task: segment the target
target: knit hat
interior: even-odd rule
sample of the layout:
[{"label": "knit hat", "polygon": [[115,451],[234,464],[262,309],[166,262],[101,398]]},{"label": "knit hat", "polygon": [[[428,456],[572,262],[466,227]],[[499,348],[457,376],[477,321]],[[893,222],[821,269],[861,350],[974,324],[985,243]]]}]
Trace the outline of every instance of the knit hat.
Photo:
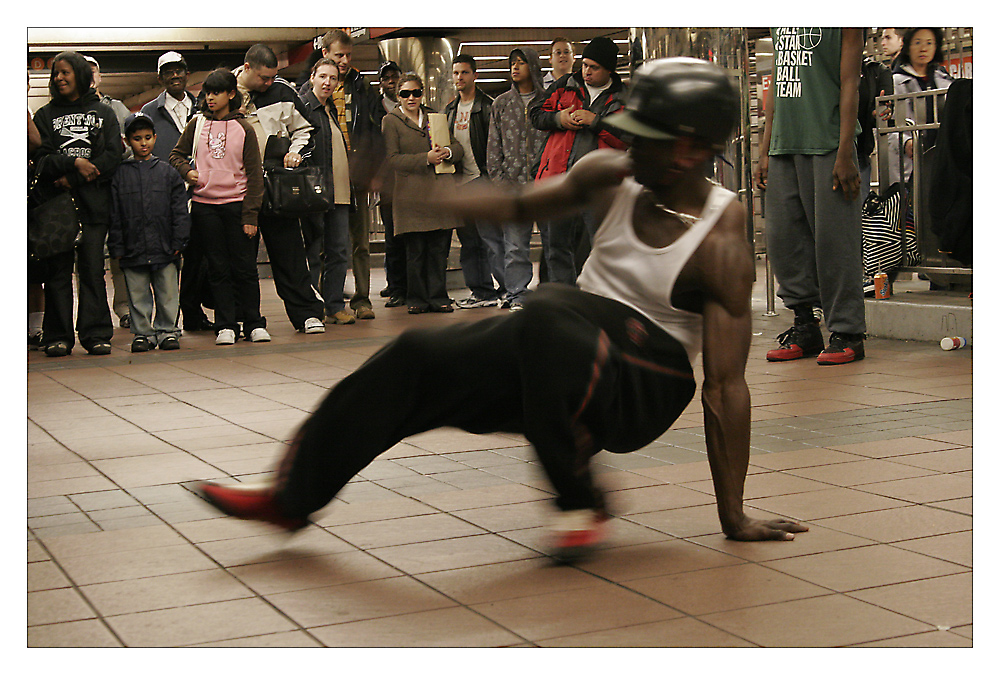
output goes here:
[{"label": "knit hat", "polygon": [[601,36],[593,39],[585,48],[582,54],[582,58],[591,60],[597,63],[604,68],[612,72],[616,72],[619,53],[617,47],[613,41],[607,37]]}]

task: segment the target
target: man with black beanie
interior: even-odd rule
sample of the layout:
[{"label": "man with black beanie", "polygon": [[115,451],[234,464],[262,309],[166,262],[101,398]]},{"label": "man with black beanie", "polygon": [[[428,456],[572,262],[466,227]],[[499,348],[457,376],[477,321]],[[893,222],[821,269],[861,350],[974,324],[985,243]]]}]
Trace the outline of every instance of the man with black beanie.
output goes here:
[{"label": "man with black beanie", "polygon": [[[532,101],[528,111],[531,122],[537,129],[549,132],[549,136],[533,170],[534,179],[538,181],[567,172],[583,155],[599,148],[626,149],[628,144],[619,137],[621,132],[600,123],[605,117],[620,112],[624,106],[624,89],[617,71],[618,47],[607,37],[600,36],[592,40],[583,50],[581,70],[567,74],[550,85],[543,94]],[[539,224],[549,281],[573,284],[589,252],[592,237],[596,224],[590,214],[586,212],[571,219]]]}]

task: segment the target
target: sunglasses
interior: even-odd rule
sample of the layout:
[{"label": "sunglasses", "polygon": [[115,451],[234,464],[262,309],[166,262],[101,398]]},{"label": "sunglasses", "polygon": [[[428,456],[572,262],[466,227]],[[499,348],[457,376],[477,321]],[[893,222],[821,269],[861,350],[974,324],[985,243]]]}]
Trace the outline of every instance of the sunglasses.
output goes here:
[{"label": "sunglasses", "polygon": [[397,96],[404,98],[415,97],[420,98],[423,94],[423,89],[411,89],[409,90],[402,90],[398,91]]}]

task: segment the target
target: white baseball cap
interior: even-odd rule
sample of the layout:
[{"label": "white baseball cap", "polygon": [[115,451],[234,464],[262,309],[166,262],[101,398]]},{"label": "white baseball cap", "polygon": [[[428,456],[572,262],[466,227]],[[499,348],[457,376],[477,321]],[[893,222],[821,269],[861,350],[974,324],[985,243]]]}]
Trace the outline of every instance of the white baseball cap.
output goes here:
[{"label": "white baseball cap", "polygon": [[160,56],[157,62],[157,73],[166,65],[176,63],[180,63],[187,67],[187,65],[182,56],[177,51],[169,51]]}]

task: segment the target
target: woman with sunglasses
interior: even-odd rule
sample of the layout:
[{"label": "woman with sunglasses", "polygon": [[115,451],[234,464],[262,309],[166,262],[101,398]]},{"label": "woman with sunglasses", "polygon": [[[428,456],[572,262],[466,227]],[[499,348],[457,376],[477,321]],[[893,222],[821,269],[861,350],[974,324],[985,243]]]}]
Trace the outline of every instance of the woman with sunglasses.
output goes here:
[{"label": "woman with sunglasses", "polygon": [[453,229],[459,224],[454,218],[443,213],[423,197],[454,185],[454,174],[436,174],[435,166],[443,162],[455,163],[461,160],[464,148],[455,141],[442,148],[430,141],[428,114],[435,112],[423,104],[423,82],[417,74],[407,73],[400,78],[397,91],[399,105],[383,118],[382,129],[386,147],[386,166],[396,174],[393,195],[393,214],[395,234],[401,236],[405,244],[407,271],[407,303],[411,314],[453,311],[452,301],[446,291],[446,270]]}]

